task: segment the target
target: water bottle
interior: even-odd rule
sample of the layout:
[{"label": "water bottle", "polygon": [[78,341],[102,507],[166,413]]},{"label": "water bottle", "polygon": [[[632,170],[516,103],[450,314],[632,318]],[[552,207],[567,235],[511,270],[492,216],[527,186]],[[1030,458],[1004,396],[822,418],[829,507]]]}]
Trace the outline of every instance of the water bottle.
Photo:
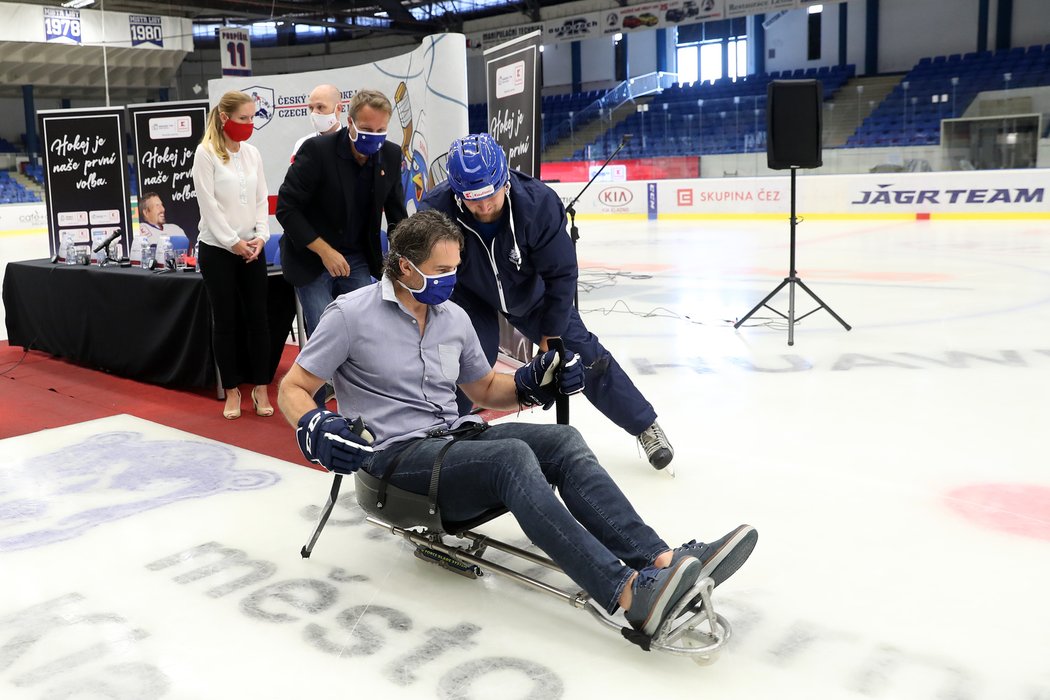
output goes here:
[{"label": "water bottle", "polygon": [[65,244],[64,261],[66,265],[76,265],[76,256],[77,252],[75,243],[71,240],[66,240]]},{"label": "water bottle", "polygon": [[174,248],[169,238],[164,237],[158,247],[158,261],[162,262],[163,268],[173,269],[175,265],[174,254]]},{"label": "water bottle", "polygon": [[194,245],[194,256],[195,264],[194,271],[198,273],[200,272],[200,259],[199,255],[200,247],[200,243],[198,239]]},{"label": "water bottle", "polygon": [[164,248],[165,266],[171,269],[176,269],[176,252],[173,245],[170,241],[170,239],[166,239]]}]

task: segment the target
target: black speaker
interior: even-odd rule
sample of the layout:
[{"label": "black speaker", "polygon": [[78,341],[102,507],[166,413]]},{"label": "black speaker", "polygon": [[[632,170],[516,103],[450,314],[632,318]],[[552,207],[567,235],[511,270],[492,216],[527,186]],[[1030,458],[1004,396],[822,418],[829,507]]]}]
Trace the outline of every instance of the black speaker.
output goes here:
[{"label": "black speaker", "polygon": [[767,160],[769,168],[777,170],[795,168],[816,168],[822,166],[822,83],[817,80],[776,80],[769,83],[767,91]]}]

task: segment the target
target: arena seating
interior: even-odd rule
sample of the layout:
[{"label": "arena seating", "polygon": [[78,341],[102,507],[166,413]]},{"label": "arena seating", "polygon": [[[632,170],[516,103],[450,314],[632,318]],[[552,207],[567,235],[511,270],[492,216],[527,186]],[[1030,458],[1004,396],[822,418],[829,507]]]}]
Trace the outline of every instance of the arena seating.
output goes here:
[{"label": "arena seating", "polygon": [[[937,144],[940,139],[940,120],[963,115],[979,92],[1050,85],[1050,44],[999,50],[923,58],[905,75],[891,93],[884,99],[847,142],[847,147],[903,146]],[[952,78],[958,78],[954,86]]]},{"label": "arena seating", "polygon": [[[606,91],[595,90],[572,94],[549,95],[542,98],[541,109],[543,120],[542,144],[544,148],[562,138],[570,135],[569,114],[577,115],[602,97]],[[487,113],[487,105],[482,103],[468,105],[468,125],[471,133],[488,132]],[[581,128],[592,120],[575,120],[575,128]]]},{"label": "arena seating", "polygon": [[[542,108],[544,122],[543,131],[543,148],[563,138],[570,136],[573,129],[581,129],[596,118],[597,114],[582,119],[575,117],[604,95],[605,91],[594,90],[573,94],[554,95],[543,97]],[[573,120],[570,127],[570,113]]]},{"label": "arena seating", "polygon": [[24,174],[41,186],[44,186],[43,171],[43,166],[39,164],[34,164],[26,163],[24,167]]},{"label": "arena seating", "polygon": [[[619,155],[624,158],[647,156],[700,155],[765,151],[766,91],[770,80],[813,78],[822,80],[825,102],[835,99],[844,85],[855,76],[855,65],[754,74],[741,79],[674,85],[648,102],[648,111],[634,113],[586,145],[581,143],[571,158],[575,160],[602,160],[615,150],[626,132],[635,136]],[[923,58],[908,72],[847,140],[845,148],[930,145],[940,143],[940,120],[963,115],[980,92],[1050,85],[1050,46],[1037,46]],[[568,112],[577,114],[604,94],[593,91],[576,94],[543,97],[543,148],[569,136]],[[485,104],[470,105],[471,132],[486,131]],[[1050,120],[1043,135],[1050,138]],[[576,123],[575,130],[580,131],[585,124]]]},{"label": "arena seating", "polygon": [[648,103],[648,112],[633,114],[590,144],[576,150],[573,159],[602,159],[612,154],[626,132],[635,137],[621,152],[621,157],[715,154],[764,150],[766,125],[766,95],[769,82],[778,79],[818,79],[823,83],[824,100],[829,100],[855,73],[855,65],[756,74],[734,81],[728,79],[672,86]]},{"label": "arena seating", "polygon": [[25,188],[22,184],[12,177],[11,173],[7,171],[0,171],[0,204],[5,204],[35,202],[41,201],[39,196],[35,193]]}]

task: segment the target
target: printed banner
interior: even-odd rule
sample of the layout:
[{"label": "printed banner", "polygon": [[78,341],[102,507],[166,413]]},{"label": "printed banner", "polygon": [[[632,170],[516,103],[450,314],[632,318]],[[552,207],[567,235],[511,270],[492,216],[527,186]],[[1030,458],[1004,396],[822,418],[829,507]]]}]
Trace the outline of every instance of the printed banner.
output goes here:
[{"label": "printed banner", "polygon": [[678,25],[765,13],[770,24],[784,12],[808,7],[815,4],[837,3],[844,0],[670,0],[663,2],[651,2],[582,14],[565,16],[547,20],[542,23],[500,28],[472,34],[468,38],[468,49],[487,49],[500,42],[514,39],[534,31],[541,31],[545,45],[562,41],[572,41],[639,30],[666,28]]},{"label": "printed banner", "polygon": [[652,2],[645,4],[554,18],[542,23],[496,29],[470,35],[467,46],[472,49],[488,49],[501,42],[515,39],[535,31],[542,31],[542,42],[546,44],[564,41],[573,41],[633,30],[660,28],[720,19],[725,16],[725,0],[670,0],[665,2]]},{"label": "printed banner", "polygon": [[[543,35],[537,31],[486,50],[484,54],[486,69],[488,130],[507,154],[509,166],[529,175],[538,176],[540,172],[541,88],[539,73],[540,56],[539,51]],[[522,363],[530,361],[533,356],[533,344],[500,316],[500,349],[503,354]]]},{"label": "printed banner", "polygon": [[773,14],[783,11],[787,11],[804,8],[816,4],[835,4],[844,0],[725,0],[725,14],[726,18],[762,14]]},{"label": "printed banner", "polygon": [[0,232],[40,234],[47,232],[47,213],[45,204],[41,202],[10,204],[0,207]]},{"label": "printed banner", "polygon": [[64,260],[72,246],[80,252],[88,252],[115,233],[122,248],[116,253],[123,256],[129,250],[132,239],[128,174],[128,153],[123,108],[100,108],[77,110],[43,110],[38,112],[39,126],[42,141],[45,188],[50,251]]},{"label": "printed banner", "polygon": [[129,15],[129,29],[133,47],[148,43],[163,49],[163,41],[162,18],[158,16],[138,15]]},{"label": "printed banner", "polygon": [[43,11],[45,38],[45,43],[59,43],[73,45],[81,45],[83,36],[83,31],[79,9],[44,7]]},{"label": "printed banner", "polygon": [[191,18],[139,13],[114,12],[97,10],[0,2],[0,42],[33,43],[75,46],[106,46],[112,49],[158,50],[187,52],[193,50],[193,27]]},{"label": "printed banner", "polygon": [[191,250],[197,238],[200,214],[192,179],[192,169],[195,150],[204,133],[209,107],[207,101],[193,101],[135,105],[127,106],[136,156],[139,201],[147,191],[157,193],[164,208],[164,222],[161,227],[152,222],[143,223],[140,215],[140,226],[152,233],[186,236]]},{"label": "printed banner", "polygon": [[536,31],[544,32],[546,23],[532,23],[531,24],[517,25],[493,29],[470,35],[467,40],[467,47],[471,49],[481,49],[490,48],[498,44],[524,36]]},{"label": "printed banner", "polygon": [[541,122],[541,87],[538,74],[541,34],[536,32],[485,51],[489,132],[506,151],[510,167],[530,175],[538,175],[540,171],[540,155],[539,150]]},{"label": "printed banner", "polygon": [[[815,218],[871,219],[1008,218],[1047,219],[1050,200],[1050,183],[1034,179],[1030,170],[990,171],[805,176],[797,180],[797,208],[800,215]],[[579,202],[576,208],[581,216],[609,215],[638,220],[655,215],[661,219],[752,218],[788,220],[790,209],[790,178],[772,177],[660,180],[657,191],[651,188],[652,182],[636,181],[593,187]],[[551,186],[567,204],[580,187],[575,183],[556,183]]]},{"label": "printed banner", "polygon": [[221,28],[219,35],[219,48],[221,60],[221,71],[223,76],[252,76],[250,48],[250,34],[248,29],[238,28]]},{"label": "printed banner", "polygon": [[588,13],[588,14],[549,21],[544,24],[543,35],[543,43],[549,43],[584,39],[602,35],[601,18],[601,13]]},{"label": "printed banner", "polygon": [[[349,101],[356,89],[367,88],[379,90],[394,102],[394,114],[389,125],[388,139],[401,144],[404,155],[402,174],[408,211],[412,213],[425,192],[446,178],[445,164],[451,140],[468,134],[465,36],[450,33],[426,37],[420,47],[408,53],[368,64],[304,73],[256,77],[249,80],[225,78],[209,81],[209,102],[213,106],[226,90],[240,90],[253,97],[256,103],[255,132],[250,142],[262,152],[270,197],[275,199],[289,164],[291,149],[299,137],[313,132],[308,114],[307,97],[315,85],[330,83],[341,89],[344,103]],[[272,230],[279,231],[280,227],[271,219]]]},{"label": "printed banner", "polygon": [[682,19],[677,21],[681,23],[686,23],[690,24],[699,21],[704,21],[724,18],[726,15],[725,4],[725,0],[683,0],[681,10]]},{"label": "printed banner", "polygon": [[605,35],[648,29],[664,28],[681,24],[692,24],[698,22],[724,18],[724,0],[674,0],[670,2],[656,2],[620,8],[610,9],[600,13],[602,17],[602,30]]},{"label": "printed banner", "polygon": [[606,10],[604,14],[603,31],[606,35],[639,29],[649,29],[658,28],[662,23],[662,14],[669,3],[649,3],[649,4]]}]

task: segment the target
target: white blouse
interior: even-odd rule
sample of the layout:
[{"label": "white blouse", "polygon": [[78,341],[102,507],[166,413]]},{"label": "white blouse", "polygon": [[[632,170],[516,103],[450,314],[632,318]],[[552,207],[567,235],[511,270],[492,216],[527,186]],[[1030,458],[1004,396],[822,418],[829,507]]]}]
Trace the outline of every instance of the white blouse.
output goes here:
[{"label": "white blouse", "polygon": [[246,241],[254,238],[269,239],[268,216],[268,192],[260,153],[257,148],[243,141],[238,152],[229,152],[230,160],[224,164],[218,155],[203,144],[197,146],[192,173],[201,216],[198,239],[205,243],[231,251],[239,238]]}]

